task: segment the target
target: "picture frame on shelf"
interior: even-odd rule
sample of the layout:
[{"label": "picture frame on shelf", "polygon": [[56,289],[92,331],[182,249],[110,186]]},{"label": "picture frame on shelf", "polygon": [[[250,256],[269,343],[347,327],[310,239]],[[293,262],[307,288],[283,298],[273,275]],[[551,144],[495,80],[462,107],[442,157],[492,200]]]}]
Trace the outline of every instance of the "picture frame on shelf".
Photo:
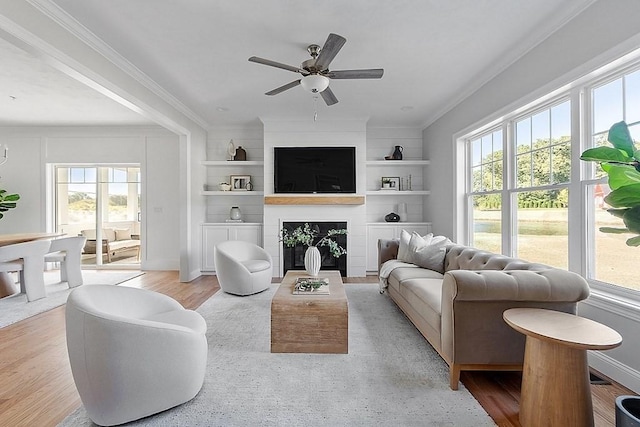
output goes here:
[{"label": "picture frame on shelf", "polygon": [[248,191],[252,189],[251,179],[251,175],[231,175],[230,178],[231,187],[231,191]]},{"label": "picture frame on shelf", "polygon": [[399,191],[400,189],[400,177],[382,177],[381,180],[381,190],[386,190]]}]

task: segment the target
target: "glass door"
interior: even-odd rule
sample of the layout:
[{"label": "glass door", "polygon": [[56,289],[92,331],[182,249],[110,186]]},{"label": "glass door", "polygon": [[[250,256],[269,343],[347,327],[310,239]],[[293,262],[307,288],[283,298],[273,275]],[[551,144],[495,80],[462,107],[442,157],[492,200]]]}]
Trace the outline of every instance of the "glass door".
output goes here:
[{"label": "glass door", "polygon": [[83,265],[111,267],[117,268],[131,266],[139,266],[141,245],[140,208],[140,194],[141,190],[140,165],[65,165],[55,167],[56,187],[56,231],[70,235],[82,235],[87,238],[82,257]]}]

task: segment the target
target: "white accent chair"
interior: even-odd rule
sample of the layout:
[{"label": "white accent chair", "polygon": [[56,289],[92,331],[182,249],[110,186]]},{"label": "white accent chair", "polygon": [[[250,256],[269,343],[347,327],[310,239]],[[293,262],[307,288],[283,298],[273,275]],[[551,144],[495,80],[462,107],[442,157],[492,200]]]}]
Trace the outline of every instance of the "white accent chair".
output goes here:
[{"label": "white accent chair", "polygon": [[83,280],[81,268],[81,260],[82,250],[86,241],[86,237],[82,236],[59,238],[51,241],[49,252],[45,257],[45,262],[60,262],[60,272],[61,282],[67,282],[70,289],[83,284]]},{"label": "white accent chair", "polygon": [[175,300],[163,294],[143,289],[112,285],[93,285],[74,288],[68,298],[66,308],[66,334],[69,359],[74,380],[86,412],[93,422],[102,426],[117,425],[149,416],[187,402],[197,395],[203,385],[207,358],[206,322],[201,315],[194,311],[185,309]]},{"label": "white accent chair", "polygon": [[243,241],[226,241],[214,246],[214,260],[216,273],[220,286],[223,291],[231,294],[244,296],[254,294],[265,290],[269,287],[272,277],[272,258],[264,249],[252,243]]},{"label": "white accent chair", "polygon": [[25,294],[29,302],[46,297],[44,278],[43,274],[45,265],[44,258],[45,254],[49,251],[50,244],[50,240],[36,240],[27,242],[13,244],[0,247],[0,271],[5,272],[19,272],[20,291]]}]

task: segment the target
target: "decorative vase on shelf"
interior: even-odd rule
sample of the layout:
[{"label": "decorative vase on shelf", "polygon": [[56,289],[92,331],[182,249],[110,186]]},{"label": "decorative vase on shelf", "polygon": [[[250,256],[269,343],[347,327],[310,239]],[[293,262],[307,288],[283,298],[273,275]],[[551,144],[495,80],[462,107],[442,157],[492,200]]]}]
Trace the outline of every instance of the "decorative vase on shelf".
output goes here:
[{"label": "decorative vase on shelf", "polygon": [[246,161],[247,159],[246,150],[244,149],[240,146],[238,146],[235,151],[234,161]]},{"label": "decorative vase on shelf", "polygon": [[232,138],[229,143],[227,149],[227,153],[230,155],[229,160],[234,160],[234,157],[236,153],[236,149]]},{"label": "decorative vase on shelf", "polygon": [[399,203],[397,207],[398,207],[398,211],[399,221],[402,222],[407,222],[407,207],[406,203]]},{"label": "decorative vase on shelf", "polygon": [[305,253],[304,261],[305,269],[308,274],[313,277],[317,277],[320,270],[321,264],[321,256],[319,251],[316,246],[309,246]]},{"label": "decorative vase on shelf", "polygon": [[241,218],[241,212],[239,207],[235,206],[233,206],[230,210],[230,219],[233,220],[240,220]]},{"label": "decorative vase on shelf", "polygon": [[399,145],[396,145],[394,151],[392,154],[392,159],[395,160],[402,160],[403,156],[402,151],[403,153],[403,147]]}]

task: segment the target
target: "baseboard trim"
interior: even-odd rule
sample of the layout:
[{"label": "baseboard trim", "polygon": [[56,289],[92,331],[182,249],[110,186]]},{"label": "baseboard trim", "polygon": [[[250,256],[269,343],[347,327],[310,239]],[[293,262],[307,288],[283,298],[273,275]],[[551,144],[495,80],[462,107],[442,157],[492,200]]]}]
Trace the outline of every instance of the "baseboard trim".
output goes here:
[{"label": "baseboard trim", "polygon": [[589,365],[596,370],[601,373],[622,385],[630,389],[636,393],[640,394],[640,372],[635,370],[613,358],[599,351],[590,351],[588,354]]}]

